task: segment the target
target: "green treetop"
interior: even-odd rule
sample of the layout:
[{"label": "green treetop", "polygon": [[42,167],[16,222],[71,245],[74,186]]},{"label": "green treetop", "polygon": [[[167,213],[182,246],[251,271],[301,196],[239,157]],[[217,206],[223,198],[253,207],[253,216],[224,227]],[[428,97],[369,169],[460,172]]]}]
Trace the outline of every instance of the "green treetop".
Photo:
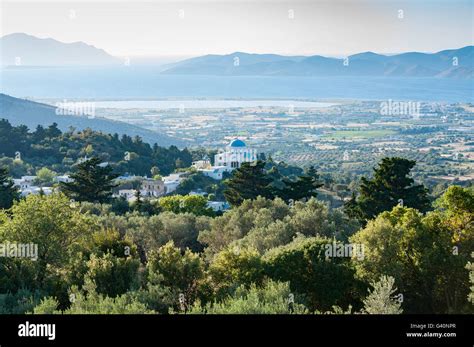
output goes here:
[{"label": "green treetop", "polygon": [[77,201],[85,201],[101,203],[109,201],[112,194],[112,190],[116,185],[112,182],[118,175],[112,173],[113,169],[109,166],[104,166],[100,165],[101,161],[99,158],[95,157],[77,165],[76,172],[70,175],[73,180],[74,181],[65,183],[61,181],[60,186],[61,190],[69,197]]},{"label": "green treetop", "polygon": [[362,223],[374,218],[383,211],[390,211],[394,206],[399,205],[415,208],[421,212],[425,212],[430,209],[430,203],[427,190],[423,185],[414,185],[414,180],[409,175],[411,170],[417,162],[410,160],[398,157],[382,158],[377,168],[374,168],[374,176],[371,180],[362,176],[358,197],[353,196],[353,199],[346,204],[346,210],[349,215],[358,218]]},{"label": "green treetop", "polygon": [[227,201],[232,205],[240,205],[245,199],[254,199],[260,196],[268,198],[274,197],[273,196],[270,185],[272,179],[268,177],[264,169],[265,162],[259,160],[251,163],[243,163],[242,166],[234,171],[232,177],[225,181],[227,188],[224,192],[224,195]]},{"label": "green treetop", "polygon": [[293,180],[286,178],[283,179],[284,187],[276,190],[276,194],[286,201],[290,201],[291,200],[296,201],[304,199],[308,199],[317,196],[317,189],[323,185],[319,181],[319,176],[313,166],[311,166],[304,175],[300,176],[295,180]]},{"label": "green treetop", "polygon": [[13,201],[18,199],[19,195],[18,191],[10,177],[8,175],[8,168],[0,168],[0,209],[8,209],[13,205]]}]

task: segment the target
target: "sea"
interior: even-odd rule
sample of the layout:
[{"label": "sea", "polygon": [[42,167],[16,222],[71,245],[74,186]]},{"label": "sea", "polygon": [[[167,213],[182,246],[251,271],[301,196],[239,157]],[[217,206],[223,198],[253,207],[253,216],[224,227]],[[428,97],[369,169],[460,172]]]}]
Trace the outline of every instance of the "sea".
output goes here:
[{"label": "sea", "polygon": [[[474,102],[474,80],[470,79],[405,77],[325,77],[303,76],[220,76],[198,75],[176,75],[162,74],[160,67],[140,66],[123,66],[121,67],[18,67],[0,69],[0,92],[19,98],[116,101],[165,100],[181,99],[194,100],[257,99],[276,100],[295,100],[317,102],[333,102],[339,100],[392,100],[442,102],[450,103],[463,102]],[[204,102],[203,107],[213,104]]]}]

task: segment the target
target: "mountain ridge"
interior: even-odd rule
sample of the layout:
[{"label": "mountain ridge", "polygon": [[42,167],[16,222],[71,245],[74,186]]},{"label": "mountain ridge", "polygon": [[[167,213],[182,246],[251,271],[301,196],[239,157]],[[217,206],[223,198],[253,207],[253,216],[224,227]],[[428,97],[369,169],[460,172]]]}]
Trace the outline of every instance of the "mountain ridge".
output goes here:
[{"label": "mountain ridge", "polygon": [[[344,58],[327,57],[320,55],[301,56],[303,55],[289,56],[270,53],[260,54],[237,51],[226,55],[211,54],[195,57],[159,66],[162,74],[178,75],[271,76],[368,76],[457,78],[466,79],[474,78],[474,46],[466,46],[455,49],[447,49],[432,53],[419,52],[415,51],[389,55],[368,51],[354,54]],[[122,64],[120,59],[109,54],[104,50],[80,41],[65,43],[52,38],[40,38],[24,33],[14,33],[0,37],[0,59],[3,66],[10,66],[23,68],[37,66],[62,66],[101,65],[110,66]]]},{"label": "mountain ridge", "polygon": [[[409,52],[392,55],[384,55],[369,51],[351,55],[344,59],[339,58],[325,57],[320,55],[304,56],[286,56],[274,54],[255,54],[239,52],[223,55],[207,55],[188,59],[171,64],[163,69],[162,74],[200,74],[223,75],[285,75],[290,76],[294,75],[325,76],[383,76],[406,77],[441,77],[474,78],[474,46],[466,46],[461,48],[444,50],[433,53]],[[454,75],[450,71],[458,71]]]},{"label": "mountain ridge", "polygon": [[117,65],[121,63],[119,59],[109,54],[104,50],[81,41],[77,41],[69,43],[62,42],[52,38],[40,38],[24,33],[11,33],[0,38],[0,57],[1,65],[6,66],[17,65],[24,66],[60,66],[83,65]]}]

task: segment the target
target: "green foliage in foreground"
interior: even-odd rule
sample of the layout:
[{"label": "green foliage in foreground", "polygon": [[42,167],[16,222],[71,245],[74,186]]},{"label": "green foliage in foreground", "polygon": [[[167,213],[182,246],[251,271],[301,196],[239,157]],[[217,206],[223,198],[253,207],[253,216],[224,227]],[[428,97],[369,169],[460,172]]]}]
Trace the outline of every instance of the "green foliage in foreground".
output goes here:
[{"label": "green foliage in foreground", "polygon": [[[311,166],[304,174],[296,177],[289,177],[282,174],[278,169],[279,165],[276,165],[272,162],[267,163],[261,160],[249,163],[243,163],[240,168],[234,170],[229,178],[223,181],[227,188],[224,192],[225,199],[233,206],[239,206],[246,200],[251,200],[255,199],[259,196],[270,199],[278,197],[287,202],[293,202],[301,200],[308,200],[317,196],[317,189],[323,185],[319,180],[319,176],[315,168]],[[288,174],[292,171],[280,166],[285,171],[290,171]]]},{"label": "green foliage in foreground", "polygon": [[8,175],[8,169],[0,167],[0,209],[7,209],[12,206],[14,201],[19,199],[19,193],[12,180]]},{"label": "green foliage in foreground", "polygon": [[32,311],[40,302],[45,295],[38,291],[32,292],[24,288],[20,288],[16,293],[7,292],[7,293],[0,294],[0,314],[22,314],[26,312]]},{"label": "green foliage in foreground", "polygon": [[[279,198],[248,200],[219,217],[199,216],[189,213],[164,212],[150,217],[134,211],[119,217],[113,213],[108,205],[74,204],[64,195],[32,196],[14,203],[12,209],[0,211],[0,243],[33,243],[38,245],[37,259],[0,257],[0,313],[7,313],[216,313],[399,313],[401,309],[406,313],[472,313],[472,261],[471,254],[474,250],[474,194],[473,190],[452,186],[435,202],[433,211],[423,214],[412,208],[398,206],[382,213],[360,230],[354,220],[314,199],[289,205]],[[349,243],[363,246],[361,254],[338,254],[327,250]]]},{"label": "green foliage in foreground", "polygon": [[115,297],[132,289],[137,289],[139,282],[138,271],[140,264],[138,260],[130,258],[115,257],[112,253],[108,253],[102,256],[98,256],[93,253],[86,265],[88,269],[86,275],[96,283],[97,287],[97,292],[111,297]]},{"label": "green foliage in foreground", "polygon": [[328,247],[332,247],[332,240],[318,237],[297,239],[290,244],[273,249],[264,256],[266,271],[272,279],[282,281],[289,281],[293,291],[305,297],[308,307],[312,310],[329,310],[333,305],[346,306],[357,300],[358,294],[360,290],[358,281],[354,279],[354,272],[347,257],[328,257],[327,252]]},{"label": "green foliage in foreground", "polygon": [[133,295],[129,293],[118,296],[114,298],[109,297],[96,293],[94,282],[90,282],[85,285],[86,292],[80,291],[75,288],[71,291],[70,296],[71,304],[69,308],[65,310],[58,310],[59,302],[52,297],[44,298],[39,305],[34,308],[33,313],[36,314],[143,314],[154,313],[154,311],[148,309],[146,305],[137,300]]},{"label": "green foliage in foreground", "polygon": [[169,242],[157,251],[152,253],[149,257],[147,268],[151,276],[161,276],[161,284],[170,289],[173,298],[174,306],[177,307],[179,302],[180,305],[187,306],[195,300],[199,293],[199,287],[204,277],[204,264],[199,255],[194,253],[188,249],[182,254],[179,248],[174,247],[173,242]]},{"label": "green foliage in foreground", "polygon": [[453,186],[441,197],[437,204],[442,207],[424,216],[414,209],[396,206],[392,211],[382,213],[374,220],[369,222],[366,227],[351,237],[351,242],[363,244],[365,251],[364,259],[354,263],[358,277],[367,282],[373,282],[383,275],[392,276],[406,299],[406,312],[434,312],[439,313],[472,312],[472,307],[465,302],[469,292],[468,272],[465,268],[474,247],[474,228],[472,221],[474,214],[474,205],[465,203],[474,197],[474,193],[470,190]]},{"label": "green foliage in foreground", "polygon": [[194,191],[202,191],[210,195],[214,196],[214,199],[218,201],[222,201],[225,199],[223,193],[225,186],[223,182],[228,177],[229,173],[224,173],[224,180],[217,181],[210,177],[206,176],[201,172],[195,172],[191,171],[188,175],[185,176],[178,187],[174,193],[181,195],[186,195]]},{"label": "green foliage in foreground", "polygon": [[197,301],[188,313],[195,314],[293,314],[303,314],[308,312],[304,305],[300,304],[294,302],[294,296],[291,292],[289,283],[276,282],[269,280],[261,288],[253,284],[248,288],[244,286],[238,287],[232,296],[220,302],[209,303],[203,307]]},{"label": "green foliage in foreground", "polygon": [[199,233],[199,241],[206,245],[206,253],[211,256],[219,252],[230,244],[244,248],[256,249],[261,255],[270,249],[288,244],[299,235],[311,237],[318,236],[338,239],[344,241],[357,230],[359,224],[354,220],[349,219],[339,210],[331,210],[323,203],[313,198],[306,202],[296,202],[293,207],[288,206],[282,199],[278,198],[271,200],[259,197],[254,200],[247,200],[241,205],[210,221],[210,227]]},{"label": "green foliage in foreground", "polygon": [[[469,297],[468,295],[468,299],[474,306],[474,264],[473,262],[469,262],[466,266],[466,267],[469,271],[469,276],[471,285],[470,290]],[[473,259],[474,257],[474,251],[471,256]]]},{"label": "green foliage in foreground", "polygon": [[399,314],[403,312],[401,308],[401,300],[394,299],[393,295],[397,290],[394,286],[395,281],[393,277],[385,276],[381,276],[379,281],[372,284],[374,290],[368,293],[370,294],[363,300],[364,304],[364,312],[371,314]]},{"label": "green foliage in foreground", "polygon": [[29,195],[25,200],[18,201],[10,210],[11,214],[0,211],[0,243],[7,244],[26,244],[37,245],[37,259],[0,257],[0,292],[15,292],[20,288],[35,290],[45,290],[55,292],[62,289],[58,285],[69,282],[70,274],[74,273],[72,261],[81,257],[81,252],[97,227],[95,223],[89,216],[82,214],[76,209],[71,207],[70,202],[64,195],[54,195],[46,197]]},{"label": "green foliage in foreground", "polygon": [[254,250],[248,249],[241,249],[237,246],[233,247],[229,247],[216,254],[212,262],[209,266],[209,276],[217,298],[222,298],[232,293],[240,286],[254,284],[261,284],[264,277],[264,263],[259,253]]}]

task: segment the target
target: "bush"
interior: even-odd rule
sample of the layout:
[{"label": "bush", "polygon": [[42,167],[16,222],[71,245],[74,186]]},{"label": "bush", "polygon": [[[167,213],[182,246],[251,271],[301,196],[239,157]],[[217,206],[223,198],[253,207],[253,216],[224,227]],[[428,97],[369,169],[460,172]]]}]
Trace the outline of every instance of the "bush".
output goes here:
[{"label": "bush", "polygon": [[267,275],[274,280],[281,281],[289,281],[291,289],[296,293],[300,294],[306,298],[307,307],[313,311],[318,310],[329,310],[335,305],[346,306],[353,302],[358,303],[360,284],[354,277],[354,272],[350,264],[350,259],[341,257],[327,258],[326,253],[327,245],[332,245],[333,241],[325,238],[313,237],[309,238],[300,238],[287,245],[276,248],[266,253],[264,259]]},{"label": "bush", "polygon": [[86,276],[96,283],[97,287],[97,292],[111,297],[115,297],[130,290],[137,289],[139,285],[139,280],[138,269],[140,264],[138,260],[131,258],[120,258],[115,256],[110,253],[106,253],[105,255],[99,256],[93,254],[87,264],[88,269]]},{"label": "bush", "polygon": [[41,294],[38,292],[32,292],[28,290],[24,289],[19,289],[16,293],[12,294],[13,293],[0,294],[0,314],[24,314],[29,311],[30,311],[40,302],[41,298]]},{"label": "bush", "polygon": [[275,282],[270,280],[266,282],[263,287],[259,287],[253,283],[248,289],[244,286],[240,286],[233,295],[220,302],[209,303],[203,307],[197,302],[188,313],[192,314],[292,314],[290,313],[302,314],[307,313],[307,309],[301,304],[294,302],[294,296],[291,291],[288,283]]},{"label": "bush", "polygon": [[401,308],[401,304],[398,300],[393,297],[393,295],[397,290],[394,286],[395,281],[393,277],[387,276],[381,276],[379,281],[372,283],[373,291],[369,291],[368,297],[363,300],[364,304],[364,308],[363,312],[370,314],[400,314],[403,312]]},{"label": "bush", "polygon": [[70,307],[63,311],[57,309],[58,303],[55,299],[51,297],[43,299],[39,305],[34,308],[33,313],[38,314],[149,314],[155,312],[148,309],[145,304],[140,302],[133,293],[128,293],[112,298],[98,294],[95,290],[95,283],[88,281],[85,286],[85,292],[77,290],[77,288],[73,288],[70,293],[71,303]]},{"label": "bush", "polygon": [[[172,294],[174,306],[178,307],[183,305],[187,306],[192,304],[199,294],[199,287],[204,278],[204,263],[199,256],[188,249],[182,253],[180,249],[174,246],[174,242],[170,241],[156,252],[152,252],[149,257],[147,268],[149,275],[153,278],[160,276],[160,284],[169,288]],[[185,302],[180,304],[180,298]]]},{"label": "bush", "polygon": [[264,266],[260,255],[255,250],[241,249],[238,246],[226,248],[216,255],[211,263],[208,271],[213,289],[219,299],[234,292],[236,288],[242,285],[246,287],[253,283],[261,284],[264,274]]}]

